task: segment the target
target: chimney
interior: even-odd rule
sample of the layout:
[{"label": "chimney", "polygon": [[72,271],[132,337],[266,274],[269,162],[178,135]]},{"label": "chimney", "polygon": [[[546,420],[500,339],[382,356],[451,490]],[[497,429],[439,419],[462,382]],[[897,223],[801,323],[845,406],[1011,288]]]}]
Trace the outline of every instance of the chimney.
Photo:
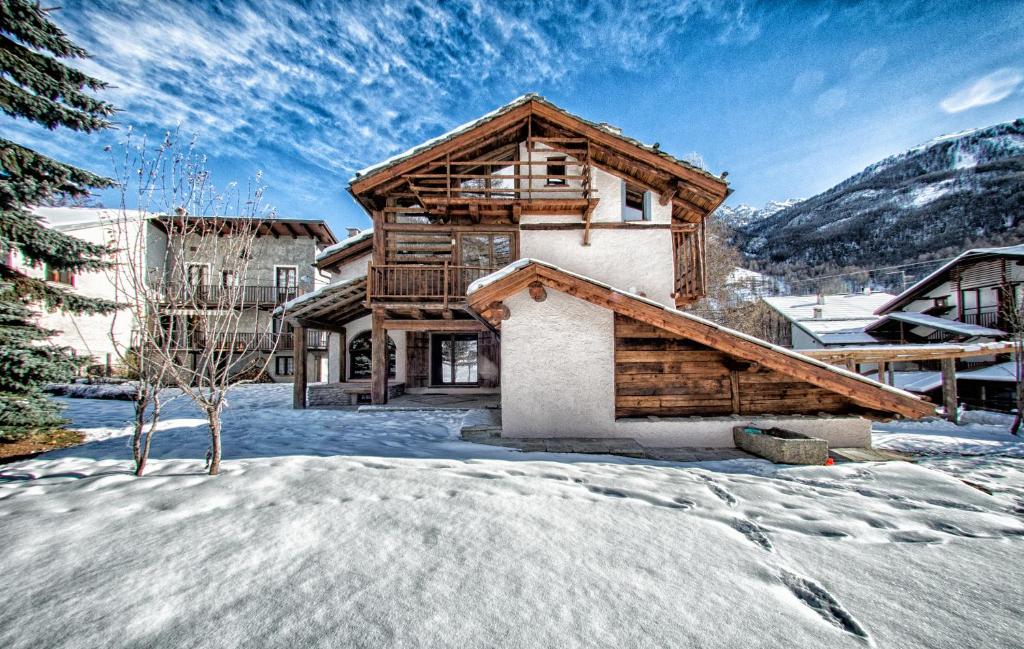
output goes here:
[{"label": "chimney", "polygon": [[816,299],[816,303],[819,305],[823,305],[826,303],[826,299],[824,294],[820,293],[818,293]]},{"label": "chimney", "polygon": [[813,308],[813,319],[817,320],[821,320],[823,317],[823,310],[821,306],[817,306]]},{"label": "chimney", "polygon": [[358,234],[362,231],[358,228],[349,227],[348,229],[347,227],[347,236],[350,238],[358,235]]}]

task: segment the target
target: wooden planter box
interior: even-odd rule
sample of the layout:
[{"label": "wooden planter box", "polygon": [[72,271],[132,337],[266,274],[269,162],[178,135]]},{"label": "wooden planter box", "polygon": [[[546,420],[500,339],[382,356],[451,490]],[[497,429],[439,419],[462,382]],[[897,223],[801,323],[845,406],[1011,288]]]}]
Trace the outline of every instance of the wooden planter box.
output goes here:
[{"label": "wooden planter box", "polygon": [[810,465],[823,465],[828,457],[828,444],[825,440],[814,438],[798,433],[778,428],[773,428],[764,430],[749,426],[734,426],[733,431],[734,442],[738,448],[776,463]]}]

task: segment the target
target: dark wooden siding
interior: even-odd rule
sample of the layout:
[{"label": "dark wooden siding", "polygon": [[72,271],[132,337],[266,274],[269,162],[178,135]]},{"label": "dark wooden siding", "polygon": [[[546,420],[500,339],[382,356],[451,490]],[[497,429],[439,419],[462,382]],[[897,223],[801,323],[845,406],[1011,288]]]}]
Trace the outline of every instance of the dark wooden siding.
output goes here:
[{"label": "dark wooden siding", "polygon": [[616,417],[671,416],[701,416],[830,413],[852,413],[861,410],[845,397],[814,385],[750,363],[666,331],[617,314],[615,321],[615,359]]}]

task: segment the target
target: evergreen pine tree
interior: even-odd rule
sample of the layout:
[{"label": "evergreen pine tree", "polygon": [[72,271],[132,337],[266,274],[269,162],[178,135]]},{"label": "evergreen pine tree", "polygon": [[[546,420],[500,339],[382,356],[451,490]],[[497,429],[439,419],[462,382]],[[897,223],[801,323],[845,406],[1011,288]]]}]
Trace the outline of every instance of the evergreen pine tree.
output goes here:
[{"label": "evergreen pine tree", "polygon": [[[107,267],[107,247],[91,244],[44,226],[31,209],[58,196],[88,197],[90,188],[111,187],[112,181],[39,154],[0,137],[0,291],[0,439],[10,439],[62,424],[59,409],[42,394],[41,385],[70,377],[77,363],[67,350],[44,342],[53,332],[40,328],[29,305],[37,304],[74,313],[99,313],[113,311],[113,302],[82,297],[59,286],[21,272],[14,264],[17,252],[27,264],[44,268],[48,273],[94,271]],[[109,127],[114,107],[86,93],[104,88],[105,84],[59,61],[87,57],[86,51],[72,43],[37,3],[24,0],[0,1],[0,109],[12,119],[26,119],[51,129],[62,127],[86,133]]]}]

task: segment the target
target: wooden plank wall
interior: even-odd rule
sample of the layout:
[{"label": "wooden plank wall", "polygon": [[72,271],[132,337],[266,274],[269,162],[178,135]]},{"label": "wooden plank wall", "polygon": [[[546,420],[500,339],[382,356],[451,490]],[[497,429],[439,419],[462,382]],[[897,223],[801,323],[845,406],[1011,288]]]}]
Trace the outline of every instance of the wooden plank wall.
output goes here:
[{"label": "wooden plank wall", "polygon": [[420,332],[406,331],[406,350],[407,354],[406,371],[406,388],[428,387],[429,383],[429,348],[430,336],[428,332]]},{"label": "wooden plank wall", "polygon": [[858,413],[860,408],[840,395],[774,371],[758,367],[719,351],[616,313],[615,326],[615,359],[616,417],[759,415],[777,414]]}]

